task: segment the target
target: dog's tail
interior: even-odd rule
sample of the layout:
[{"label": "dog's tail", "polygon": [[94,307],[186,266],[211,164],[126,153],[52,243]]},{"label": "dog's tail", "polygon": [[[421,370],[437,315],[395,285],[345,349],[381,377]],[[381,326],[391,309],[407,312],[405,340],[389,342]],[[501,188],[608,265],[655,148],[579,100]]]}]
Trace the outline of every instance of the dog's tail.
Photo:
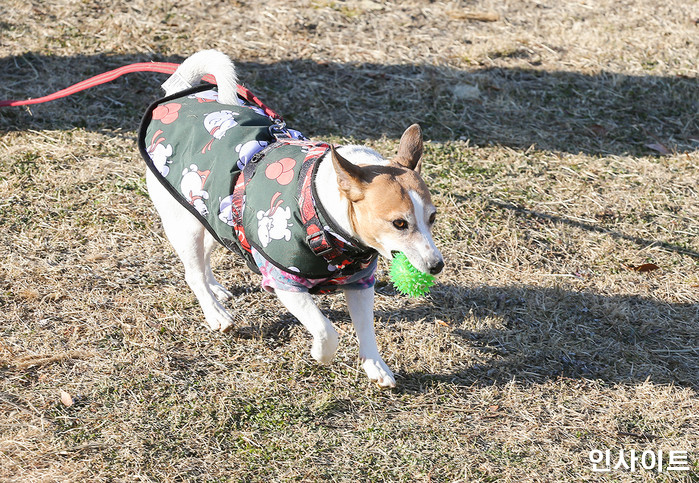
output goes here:
[{"label": "dog's tail", "polygon": [[230,58],[222,52],[214,50],[205,50],[196,53],[189,57],[178,67],[176,71],[162,86],[168,96],[192,86],[197,83],[206,75],[210,74],[214,76],[218,85],[219,101],[224,104],[238,104],[237,89],[237,78],[234,65]]}]

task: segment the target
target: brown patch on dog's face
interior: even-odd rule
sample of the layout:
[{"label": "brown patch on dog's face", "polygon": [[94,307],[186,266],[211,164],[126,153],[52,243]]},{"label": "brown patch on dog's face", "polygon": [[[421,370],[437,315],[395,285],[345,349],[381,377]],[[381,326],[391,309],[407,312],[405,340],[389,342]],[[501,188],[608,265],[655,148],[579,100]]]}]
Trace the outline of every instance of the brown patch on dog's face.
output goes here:
[{"label": "brown patch on dog's face", "polygon": [[411,190],[425,200],[427,205],[432,206],[430,195],[424,182],[418,174],[395,163],[385,166],[364,167],[371,175],[372,181],[364,186],[362,198],[352,203],[350,216],[356,232],[366,243],[379,251],[385,256],[390,257],[390,251],[399,249],[394,248],[398,243],[387,243],[387,241],[401,239],[412,236],[417,230],[417,222],[413,204],[410,195]]},{"label": "brown patch on dog's face", "polygon": [[332,148],[332,158],[341,192],[349,202],[349,217],[354,231],[363,242],[388,258],[392,258],[392,252],[403,252],[414,266],[424,272],[438,273],[443,266],[442,256],[432,240],[431,231],[436,212],[429,192],[419,173],[423,146],[419,125],[412,125],[402,136],[397,156],[386,165],[356,165],[345,159]]}]

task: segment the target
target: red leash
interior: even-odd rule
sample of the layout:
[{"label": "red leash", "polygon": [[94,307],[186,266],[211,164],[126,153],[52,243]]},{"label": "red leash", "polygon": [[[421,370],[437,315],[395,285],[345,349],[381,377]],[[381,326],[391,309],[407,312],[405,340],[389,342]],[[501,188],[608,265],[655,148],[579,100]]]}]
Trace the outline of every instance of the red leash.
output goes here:
[{"label": "red leash", "polygon": [[[110,82],[125,74],[137,72],[153,72],[169,74],[173,74],[180,65],[175,63],[153,62],[146,62],[127,65],[98,75],[85,80],[49,95],[33,99],[23,100],[8,100],[0,101],[0,107],[32,105],[47,102],[68,96],[95,86]],[[237,90],[238,94],[246,100],[257,105],[264,110],[267,115],[275,119],[281,119],[281,117],[262,103],[252,92],[242,86],[238,85]],[[202,80],[209,83],[215,84],[215,78],[211,75],[205,75]]]},{"label": "red leash", "polygon": [[135,72],[153,72],[166,73],[170,74],[174,73],[179,64],[172,63],[137,63],[118,68],[114,70],[98,75],[61,90],[49,95],[35,99],[21,100],[12,100],[0,101],[0,107],[30,105],[42,103],[65,97],[89,88],[112,81],[117,78],[125,74]]}]

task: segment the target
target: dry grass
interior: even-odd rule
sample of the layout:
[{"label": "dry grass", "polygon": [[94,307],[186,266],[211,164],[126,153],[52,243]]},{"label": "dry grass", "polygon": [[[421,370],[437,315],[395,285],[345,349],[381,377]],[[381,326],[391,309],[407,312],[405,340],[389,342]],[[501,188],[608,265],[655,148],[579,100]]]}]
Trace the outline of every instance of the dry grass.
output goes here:
[{"label": "dry grass", "polygon": [[[215,268],[232,291],[240,329],[229,337],[209,332],[144,191],[143,166],[135,148],[135,130],[144,107],[157,97],[163,76],[139,74],[70,98],[33,108],[0,110],[0,207],[0,478],[4,481],[288,481],[602,481],[699,481],[699,174],[696,4],[674,0],[666,2],[452,2],[297,1],[267,4],[248,2],[83,1],[23,2],[9,0],[0,5],[0,98],[37,97],[122,64],[153,59],[176,61],[199,49],[216,47],[237,60],[241,79],[298,129],[325,140],[366,142],[389,155],[403,127],[418,120],[427,132],[426,174],[440,212],[436,238],[448,261],[445,273],[428,298],[414,300],[395,295],[382,266],[376,306],[379,343],[401,386],[393,392],[380,391],[367,383],[358,363],[356,342],[340,295],[318,299],[342,332],[341,350],[332,366],[319,367],[308,357],[309,337],[238,261],[219,251]],[[693,470],[671,474],[648,471],[592,473],[590,449],[688,450]],[[627,268],[653,262],[661,269],[643,273]],[[72,406],[61,403],[62,390],[72,395]]]}]

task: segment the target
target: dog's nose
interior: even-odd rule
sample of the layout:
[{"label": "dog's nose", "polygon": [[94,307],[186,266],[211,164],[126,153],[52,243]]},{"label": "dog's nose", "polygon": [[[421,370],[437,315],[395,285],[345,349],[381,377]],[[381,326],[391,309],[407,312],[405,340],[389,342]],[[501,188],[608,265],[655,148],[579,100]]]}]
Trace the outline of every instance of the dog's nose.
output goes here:
[{"label": "dog's nose", "polygon": [[429,270],[432,275],[436,275],[441,272],[444,266],[444,263],[441,259],[438,263],[429,268]]}]

